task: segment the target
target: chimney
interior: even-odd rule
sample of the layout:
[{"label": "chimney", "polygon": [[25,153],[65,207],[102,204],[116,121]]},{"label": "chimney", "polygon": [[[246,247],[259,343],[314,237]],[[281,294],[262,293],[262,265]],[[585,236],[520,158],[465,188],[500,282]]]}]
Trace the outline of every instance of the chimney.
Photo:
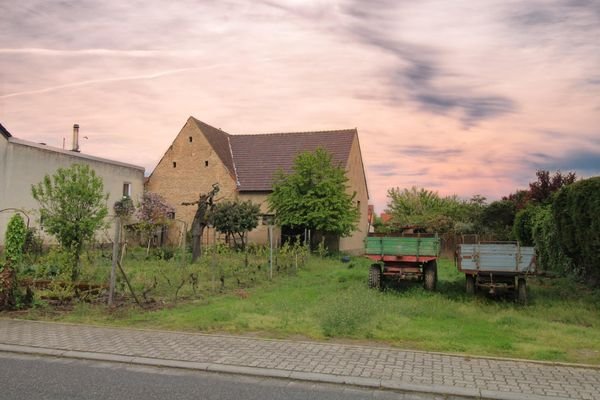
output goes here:
[{"label": "chimney", "polygon": [[73,132],[72,147],[72,151],[76,152],[80,152],[79,145],[79,126],[78,124],[74,124],[73,127]]}]

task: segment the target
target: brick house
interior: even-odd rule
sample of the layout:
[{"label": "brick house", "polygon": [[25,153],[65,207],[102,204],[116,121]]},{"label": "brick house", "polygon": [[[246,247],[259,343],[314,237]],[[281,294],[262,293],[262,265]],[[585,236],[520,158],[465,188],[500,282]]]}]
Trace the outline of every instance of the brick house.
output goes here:
[{"label": "brick house", "polygon": [[[368,230],[368,194],[357,129],[330,131],[240,135],[230,134],[190,117],[147,180],[146,188],[163,196],[176,210],[176,219],[186,222],[189,227],[193,219],[195,207],[181,206],[182,202],[195,201],[200,193],[207,193],[215,182],[221,188],[215,200],[250,200],[260,205],[262,214],[269,213],[267,198],[272,189],[272,180],[276,171],[280,168],[287,172],[291,171],[296,154],[306,151],[313,151],[320,147],[331,153],[334,163],[345,167],[348,179],[349,193],[356,193],[355,200],[361,214],[357,230],[351,236],[327,241],[329,246],[346,252],[361,253],[363,246],[363,240]],[[260,224],[248,237],[250,242],[263,243],[267,241],[267,228]],[[280,237],[282,230],[278,227],[275,238]],[[210,240],[212,233],[205,233],[206,241]]]}]

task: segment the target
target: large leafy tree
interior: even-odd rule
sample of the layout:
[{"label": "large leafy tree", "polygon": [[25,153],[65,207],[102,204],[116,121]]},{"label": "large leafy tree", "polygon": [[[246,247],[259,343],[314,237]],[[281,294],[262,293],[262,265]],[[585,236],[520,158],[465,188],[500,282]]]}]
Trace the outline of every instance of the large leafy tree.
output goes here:
[{"label": "large leafy tree", "polygon": [[75,164],[69,168],[59,168],[52,176],[46,175],[40,184],[32,185],[32,195],[40,204],[41,223],[50,234],[54,235],[62,247],[73,253],[71,276],[73,280],[78,279],[79,269],[79,258],[85,242],[93,238],[95,232],[103,225],[104,219],[108,213],[106,202],[108,195],[103,193],[103,182],[89,166]]},{"label": "large leafy tree", "polygon": [[[455,230],[460,222],[464,226],[471,224],[469,211],[470,203],[464,201],[455,196],[442,197],[437,192],[412,186],[410,189],[404,188],[405,189],[393,188],[388,191],[388,205],[387,212],[391,214],[393,219],[392,223],[400,227],[409,226],[416,226],[424,228],[431,231],[443,233]],[[482,197],[481,201],[486,201]]]},{"label": "large leafy tree", "polygon": [[355,230],[360,212],[354,201],[355,194],[350,195],[348,191],[347,178],[343,167],[333,164],[331,155],[324,149],[320,148],[313,152],[305,152],[300,154],[295,158],[292,172],[287,174],[280,170],[275,176],[273,190],[268,199],[271,211],[275,212],[275,218],[278,225],[283,226],[288,226],[295,229],[307,229],[322,234],[330,234],[342,236],[348,236]]},{"label": "large leafy tree", "polygon": [[560,171],[555,172],[552,176],[548,170],[538,170],[536,173],[537,180],[529,184],[529,197],[532,202],[540,204],[549,204],[552,200],[551,195],[558,191],[563,187],[571,184],[576,181],[576,175],[573,171],[563,175]]},{"label": "large leafy tree", "polygon": [[497,240],[513,240],[513,224],[516,213],[516,206],[511,200],[501,200],[490,203],[483,211],[481,215],[481,223],[486,231],[493,234]]},{"label": "large leafy tree", "polygon": [[258,222],[260,211],[259,205],[248,200],[243,202],[226,201],[215,204],[210,216],[215,228],[220,232],[225,233],[228,238],[232,238],[235,246],[244,249],[246,242],[246,233],[252,230],[258,226]]}]

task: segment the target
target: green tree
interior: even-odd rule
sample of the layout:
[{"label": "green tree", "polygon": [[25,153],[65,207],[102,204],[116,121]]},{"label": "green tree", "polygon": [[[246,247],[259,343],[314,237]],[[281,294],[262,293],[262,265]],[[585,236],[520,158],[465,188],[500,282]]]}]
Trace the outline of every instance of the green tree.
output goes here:
[{"label": "green tree", "polygon": [[490,203],[483,211],[481,217],[481,222],[485,230],[495,235],[497,240],[510,240],[514,238],[512,228],[516,213],[516,206],[511,200],[501,200]]},{"label": "green tree", "polygon": [[552,210],[558,233],[558,243],[567,256],[573,260],[576,268],[580,269],[590,284],[597,285],[600,281],[600,233],[600,177],[594,177],[589,179],[582,180],[564,187],[558,192],[552,204]]},{"label": "green tree", "polygon": [[10,218],[5,235],[5,257],[13,265],[18,263],[22,260],[25,244],[27,237],[27,228],[21,215],[17,213]]},{"label": "green tree", "polygon": [[[260,210],[259,204],[254,204],[249,200],[242,202],[225,201],[215,204],[210,216],[215,228],[220,232],[225,233],[228,239],[232,238],[235,246],[244,249],[246,242],[246,233],[252,230],[258,226],[258,222]],[[239,244],[236,239],[236,235],[239,239]]]},{"label": "green tree", "polygon": [[443,233],[454,231],[460,221],[464,226],[469,220],[469,207],[468,203],[460,199],[456,195],[444,197],[441,197],[437,192],[412,186],[410,189],[406,189],[393,188],[388,191],[388,199],[387,212],[391,214],[393,218],[393,224],[400,227],[409,226],[418,226],[434,232]]},{"label": "green tree", "polygon": [[325,235],[329,234],[343,236],[349,236],[356,228],[360,212],[354,201],[355,194],[348,194],[347,178],[343,167],[334,165],[331,156],[326,150],[320,148],[313,152],[305,152],[300,154],[295,158],[292,172],[287,174],[280,170],[275,176],[273,190],[268,199],[271,211],[275,213],[276,223],[281,226],[288,226],[295,229],[300,228],[308,229],[313,232]]},{"label": "green tree", "polygon": [[517,190],[516,192],[512,193],[507,196],[502,197],[502,200],[508,201],[512,202],[515,206],[515,210],[520,210],[526,207],[530,201],[530,190]]},{"label": "green tree", "polygon": [[32,195],[40,204],[41,223],[48,232],[56,237],[63,249],[72,253],[71,278],[77,280],[79,273],[79,259],[85,242],[93,238],[95,232],[103,225],[104,219],[108,213],[106,202],[108,195],[103,193],[103,182],[89,166],[75,164],[68,168],[59,168],[53,176],[46,175],[41,183],[32,186]]},{"label": "green tree", "polygon": [[391,228],[390,224],[386,223],[380,216],[375,215],[373,221],[373,228],[375,233],[379,233],[384,234],[391,232],[392,228]]}]

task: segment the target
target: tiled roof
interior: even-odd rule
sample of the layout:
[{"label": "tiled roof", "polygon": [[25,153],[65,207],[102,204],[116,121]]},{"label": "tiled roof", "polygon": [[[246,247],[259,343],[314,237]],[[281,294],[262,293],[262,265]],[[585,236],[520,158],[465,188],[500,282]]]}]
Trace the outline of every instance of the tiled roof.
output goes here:
[{"label": "tiled roof", "polygon": [[0,122],[0,134],[1,134],[6,138],[8,138],[12,136],[4,127]]},{"label": "tiled roof", "polygon": [[347,163],[356,129],[346,130],[311,132],[279,133],[275,134],[239,135],[230,135],[230,141],[238,179],[240,191],[270,191],[272,187],[272,181],[275,173],[281,168],[285,172],[291,172],[295,157],[299,154],[306,151],[313,151],[320,147],[328,151],[332,156],[333,163],[345,168]]},{"label": "tiled roof", "polygon": [[307,151],[313,151],[320,147],[328,151],[332,156],[333,163],[345,168],[347,164],[354,138],[357,133],[356,129],[324,131],[280,133],[232,135],[191,117],[194,122],[203,133],[224,164],[237,179],[239,191],[271,191],[274,174],[280,169],[286,172],[291,171],[295,157],[300,153]]}]

